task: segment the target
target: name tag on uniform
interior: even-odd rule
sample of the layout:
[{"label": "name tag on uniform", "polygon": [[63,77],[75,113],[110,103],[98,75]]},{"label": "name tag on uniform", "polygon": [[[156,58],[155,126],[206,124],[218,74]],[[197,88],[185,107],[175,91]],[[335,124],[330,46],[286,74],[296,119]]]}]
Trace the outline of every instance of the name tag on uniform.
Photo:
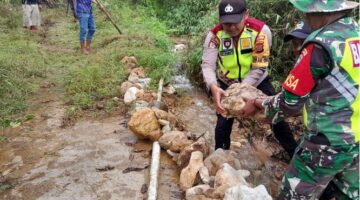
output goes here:
[{"label": "name tag on uniform", "polygon": [[252,47],[251,37],[247,37],[249,38],[240,38],[240,43],[241,53],[248,53],[252,52],[253,46]]},{"label": "name tag on uniform", "polygon": [[224,38],[226,39],[222,39],[222,50],[220,51],[220,55],[223,56],[231,55],[234,54],[234,47],[232,38]]}]

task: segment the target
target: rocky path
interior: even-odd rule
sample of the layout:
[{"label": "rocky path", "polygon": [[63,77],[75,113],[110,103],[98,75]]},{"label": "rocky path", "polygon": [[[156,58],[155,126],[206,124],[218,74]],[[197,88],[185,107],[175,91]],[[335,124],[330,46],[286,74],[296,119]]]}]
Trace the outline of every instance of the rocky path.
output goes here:
[{"label": "rocky path", "polygon": [[[49,76],[41,83],[41,87],[30,101],[31,107],[29,111],[34,118],[18,127],[11,129],[1,130],[0,135],[7,139],[0,146],[0,199],[9,200],[23,200],[42,199],[46,200],[67,199],[85,200],[96,199],[142,199],[146,197],[151,149],[151,144],[144,141],[137,141],[136,137],[127,129],[126,125],[128,120],[124,111],[120,108],[109,116],[102,116],[101,119],[94,117],[85,117],[70,127],[64,119],[66,107],[64,96],[64,90],[59,77]],[[161,166],[162,174],[160,178],[159,189],[160,199],[181,199],[183,195],[177,185],[178,179],[176,167],[167,154],[161,154],[162,162]],[[60,42],[58,46],[53,41],[62,39],[57,33],[58,29],[68,28],[67,22],[55,21],[45,28],[44,39],[41,43],[43,48],[52,51],[68,53],[76,53],[73,49],[64,47],[66,43]],[[62,75],[61,69],[55,69],[52,74]]]}]

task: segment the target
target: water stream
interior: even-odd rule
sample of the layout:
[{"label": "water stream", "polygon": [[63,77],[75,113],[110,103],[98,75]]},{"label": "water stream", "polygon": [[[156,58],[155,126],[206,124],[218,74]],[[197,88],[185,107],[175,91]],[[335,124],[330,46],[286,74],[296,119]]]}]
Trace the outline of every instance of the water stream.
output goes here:
[{"label": "water stream", "polygon": [[[231,149],[238,153],[238,157],[243,168],[249,170],[251,174],[247,181],[254,186],[261,184],[264,184],[270,194],[275,197],[278,193],[278,188],[282,174],[287,164],[274,157],[273,155],[283,151],[269,133],[270,127],[265,125],[260,128],[255,129],[239,127],[239,123],[236,119],[233,128]],[[182,91],[182,99],[186,100],[179,100],[184,103],[178,107],[175,114],[185,123],[188,131],[196,135],[200,135],[205,132],[209,132],[211,140],[210,142],[212,151],[214,147],[214,132],[216,121],[215,109],[209,97],[206,93],[204,89],[194,87],[179,67],[178,74],[172,78],[171,84],[178,90]],[[176,52],[178,57],[178,66],[182,66],[181,60],[182,52]],[[251,135],[251,142],[249,142],[249,135]]]}]

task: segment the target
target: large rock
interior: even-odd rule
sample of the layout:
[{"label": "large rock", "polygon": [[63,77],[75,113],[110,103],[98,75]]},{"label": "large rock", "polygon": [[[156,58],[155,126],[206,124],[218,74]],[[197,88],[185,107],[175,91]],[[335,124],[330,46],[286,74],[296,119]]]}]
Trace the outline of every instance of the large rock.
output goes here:
[{"label": "large rock", "polygon": [[228,189],[225,194],[224,200],[272,200],[272,198],[268,193],[264,185],[260,185],[254,188],[251,188],[245,185],[236,185],[238,186],[234,186]]},{"label": "large rock", "polygon": [[203,156],[202,152],[198,151],[196,151],[192,153],[188,166],[184,168],[181,172],[180,177],[180,188],[185,191],[193,186],[194,183],[198,172],[200,169],[200,168],[204,166],[203,160]]},{"label": "large rock", "polygon": [[138,63],[135,57],[131,56],[126,56],[122,58],[121,63],[124,64],[126,69],[128,73],[130,73],[132,69],[138,66]]},{"label": "large rock", "polygon": [[124,96],[124,100],[125,104],[130,104],[137,99],[138,96],[144,93],[145,92],[141,89],[136,88],[138,87],[131,87],[125,92]]},{"label": "large rock", "polygon": [[186,147],[181,151],[177,159],[177,164],[181,170],[182,169],[188,165],[191,155],[192,152],[196,151],[200,151],[203,153],[204,157],[206,157],[208,156],[210,151],[209,144],[205,139],[206,138],[202,137],[197,140],[197,141]]},{"label": "large rock", "polygon": [[147,108],[143,108],[133,114],[128,123],[129,128],[138,138],[143,139],[149,139],[153,141],[154,141],[158,140],[161,136],[160,126],[154,111],[151,109]]},{"label": "large rock", "polygon": [[170,132],[165,134],[160,137],[159,142],[160,146],[165,149],[168,150],[168,149],[174,152],[179,152],[187,146],[191,144],[191,141],[187,139],[186,134],[182,132],[178,131],[172,131]]},{"label": "large rock", "polygon": [[134,84],[128,81],[126,81],[122,83],[120,89],[120,94],[123,95],[127,92],[126,91],[131,87],[135,85]]},{"label": "large rock", "polygon": [[216,197],[220,197],[220,198],[224,197],[224,195],[227,189],[234,186],[239,185],[248,185],[248,184],[243,176],[245,172],[239,172],[237,171],[228,164],[226,163],[225,162],[216,174],[215,179],[214,189],[215,187],[214,196]]},{"label": "large rock", "polygon": [[240,116],[241,113],[245,105],[244,97],[245,98],[249,98],[253,99],[259,97],[266,97],[266,95],[256,88],[250,85],[243,83],[235,83],[230,86],[226,91],[229,95],[221,100],[221,104],[226,111],[225,116],[228,117],[235,117]]},{"label": "large rock", "polygon": [[241,167],[241,165],[238,159],[237,160],[237,156],[236,152],[229,150],[224,150],[220,148],[219,148],[206,158],[204,161],[205,166],[207,167],[209,171],[209,175],[212,176],[216,175],[217,171],[221,168],[222,164],[227,163],[236,169],[240,169]]}]

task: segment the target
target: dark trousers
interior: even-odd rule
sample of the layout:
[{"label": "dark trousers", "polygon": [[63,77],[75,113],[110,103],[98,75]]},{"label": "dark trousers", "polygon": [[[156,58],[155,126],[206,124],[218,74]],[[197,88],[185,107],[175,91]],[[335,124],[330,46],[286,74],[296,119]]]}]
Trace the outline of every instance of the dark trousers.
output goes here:
[{"label": "dark trousers", "polygon": [[[215,149],[221,148],[226,149],[230,149],[230,145],[231,141],[230,137],[234,120],[234,118],[227,118],[229,119],[223,117],[219,114],[217,114],[217,122],[215,130]],[[272,132],[273,131],[276,138],[280,144],[285,150],[291,158],[294,153],[297,144],[293,137],[292,132],[289,126],[284,120],[280,122],[271,126]],[[274,95],[275,93],[274,89],[270,82],[270,78],[268,76],[257,88],[265,94],[269,96]],[[228,87],[226,84],[220,82],[220,86],[224,91]]]}]

